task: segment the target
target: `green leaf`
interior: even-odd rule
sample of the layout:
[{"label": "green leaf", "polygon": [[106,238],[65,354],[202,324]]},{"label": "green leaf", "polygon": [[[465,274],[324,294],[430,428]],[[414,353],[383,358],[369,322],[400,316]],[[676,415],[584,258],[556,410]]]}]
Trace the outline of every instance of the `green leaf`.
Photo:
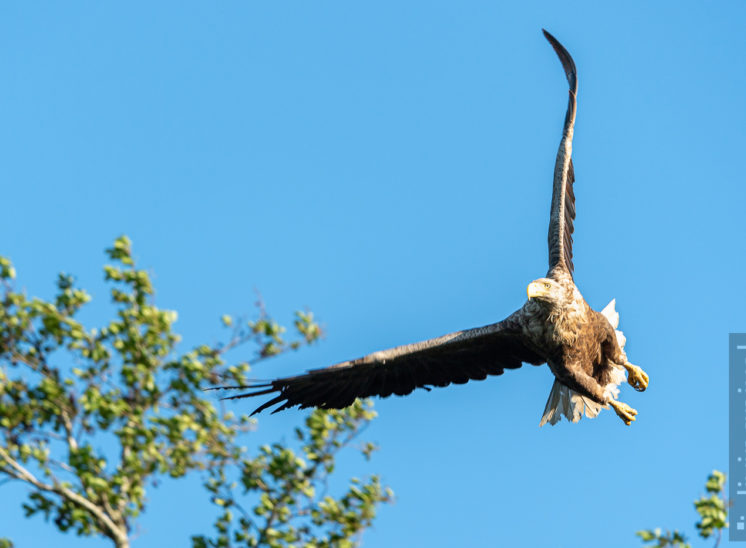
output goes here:
[{"label": "green leaf", "polygon": [[[24,465],[44,482],[59,487],[53,495],[37,489],[34,482],[26,483],[30,494],[22,506],[27,516],[42,514],[58,531],[74,531],[77,535],[110,539],[138,530],[137,519],[154,498],[149,492],[166,478],[203,477],[203,496],[215,503],[216,516],[211,530],[192,535],[192,545],[207,548],[226,546],[353,546],[375,517],[378,505],[391,501],[393,494],[375,477],[351,479],[338,497],[324,496],[338,456],[375,416],[370,404],[358,401],[345,410],[312,411],[290,440],[247,450],[245,436],[256,424],[238,406],[225,411],[213,393],[201,388],[230,381],[241,386],[247,382],[248,356],[271,356],[301,348],[319,338],[321,331],[310,312],[295,314],[296,340],[285,340],[286,329],[260,309],[260,318],[248,326],[226,315],[220,319],[231,331],[227,343],[179,346],[180,336],[173,330],[178,313],[157,307],[150,273],[136,266],[129,237],[120,236],[106,252],[111,263],[102,269],[110,289],[110,317],[100,325],[88,325],[78,315],[91,296],[76,285],[75,276],[62,273],[57,278],[57,294],[49,301],[14,292],[9,282],[0,285],[0,361],[10,349],[14,359],[0,364],[0,448],[20,466]],[[10,279],[16,275],[9,260],[0,257],[0,277]],[[224,354],[227,347],[242,355],[242,361],[227,364]],[[374,445],[363,443],[363,454],[370,458]],[[7,473],[11,468],[0,468],[0,476]],[[80,505],[80,496],[90,504]]]}]

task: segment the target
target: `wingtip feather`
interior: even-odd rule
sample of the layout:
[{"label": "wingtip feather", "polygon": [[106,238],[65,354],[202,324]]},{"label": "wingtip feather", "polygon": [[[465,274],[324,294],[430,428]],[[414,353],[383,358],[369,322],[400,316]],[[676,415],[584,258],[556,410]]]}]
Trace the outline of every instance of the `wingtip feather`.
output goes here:
[{"label": "wingtip feather", "polygon": [[212,386],[201,389],[204,391],[229,390],[253,389],[258,388],[263,388],[272,386],[271,381],[266,383],[254,383],[246,385],[228,385]]},{"label": "wingtip feather", "polygon": [[563,66],[570,88],[573,93],[577,93],[577,74],[574,61],[569,53],[555,37],[546,30],[542,29],[543,34],[552,46],[560,60]]}]

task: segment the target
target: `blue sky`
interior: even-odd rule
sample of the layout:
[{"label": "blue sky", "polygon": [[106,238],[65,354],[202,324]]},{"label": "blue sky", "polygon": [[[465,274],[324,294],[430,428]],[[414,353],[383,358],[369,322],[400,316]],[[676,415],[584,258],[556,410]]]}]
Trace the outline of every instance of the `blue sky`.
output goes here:
[{"label": "blue sky", "polygon": [[[746,4],[740,1],[582,2],[165,2],[3,3],[0,7],[0,174],[3,181],[0,254],[11,258],[28,293],[49,297],[57,271],[73,272],[97,300],[88,313],[92,322],[106,318],[103,249],[124,232],[132,238],[139,263],[154,273],[159,306],[178,310],[185,345],[220,340],[220,315],[250,313],[257,288],[272,313],[287,322],[296,308],[311,307],[328,332],[318,346],[256,367],[258,377],[287,374],[501,319],[523,304],[526,284],[546,272],[546,236],[552,172],[568,89],[559,62],[539,31],[545,26],[568,48],[578,65],[579,103],[574,151],[577,206],[575,249],[576,281],[589,303],[598,310],[615,296],[630,359],[651,374],[650,388],[642,395],[625,386],[621,398],[639,410],[638,421],[628,428],[611,412],[579,424],[537,428],[552,381],[549,369],[526,367],[486,381],[376,402],[379,417],[365,434],[382,447],[369,465],[353,456],[342,462],[340,476],[378,472],[398,496],[364,536],[364,546],[635,546],[634,530],[656,526],[691,530],[696,517],[691,504],[710,470],[727,464],[727,333],[746,331],[743,153],[746,148]],[[209,528],[213,510],[198,500],[195,483],[176,481],[153,491],[135,548],[186,544],[189,535]],[[106,542],[58,535],[40,519],[24,520],[18,502],[24,489],[6,483],[0,503],[0,532],[23,546],[107,546]],[[304,415],[296,410],[262,418],[249,445],[289,438]]]}]

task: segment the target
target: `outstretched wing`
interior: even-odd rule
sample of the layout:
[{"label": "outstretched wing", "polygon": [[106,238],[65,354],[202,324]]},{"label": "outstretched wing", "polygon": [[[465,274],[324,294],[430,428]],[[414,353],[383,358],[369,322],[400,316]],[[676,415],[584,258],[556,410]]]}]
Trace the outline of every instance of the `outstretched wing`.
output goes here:
[{"label": "outstretched wing", "polygon": [[373,353],[358,359],[344,362],[322,369],[311,370],[302,375],[278,379],[267,383],[236,387],[256,390],[225,399],[234,399],[279,393],[251,413],[255,414],[273,405],[281,404],[273,413],[298,405],[302,407],[341,408],[351,405],[358,397],[401,395],[410,394],[415,388],[444,387],[452,383],[462,384],[470,380],[483,380],[488,375],[500,375],[507,369],[519,368],[523,362],[539,365],[545,361],[540,349],[535,348],[523,337],[517,317],[522,313],[518,311],[504,321],[479,328],[456,332],[433,339]]},{"label": "outstretched wing", "polygon": [[556,159],[554,174],[553,190],[548,238],[549,252],[549,268],[550,272],[558,268],[566,270],[571,276],[573,272],[572,251],[575,211],[575,199],[573,190],[574,176],[573,164],[571,159],[573,134],[576,110],[577,79],[574,61],[565,48],[547,31],[543,30],[544,35],[553,47],[563,66],[569,85],[569,101],[564,124],[563,133]]}]

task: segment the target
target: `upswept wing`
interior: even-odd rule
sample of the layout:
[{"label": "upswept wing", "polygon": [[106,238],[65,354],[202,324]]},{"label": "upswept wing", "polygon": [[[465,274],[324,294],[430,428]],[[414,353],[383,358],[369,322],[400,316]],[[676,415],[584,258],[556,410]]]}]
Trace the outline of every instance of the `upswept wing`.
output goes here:
[{"label": "upswept wing", "polygon": [[566,270],[571,276],[573,272],[572,251],[575,211],[575,198],[573,189],[574,173],[571,157],[574,126],[576,111],[577,79],[575,64],[572,58],[565,48],[547,31],[543,30],[544,35],[553,47],[563,66],[569,85],[569,100],[564,124],[563,133],[556,159],[555,167],[548,239],[549,253],[549,268],[550,272],[558,268]]},{"label": "upswept wing", "polygon": [[232,388],[254,389],[252,391],[225,399],[235,399],[279,393],[256,409],[253,414],[280,403],[273,413],[295,406],[329,408],[343,408],[352,404],[356,398],[374,396],[387,397],[393,394],[402,396],[411,393],[415,388],[444,387],[452,383],[463,384],[470,380],[483,380],[488,375],[500,375],[507,369],[518,369],[523,362],[539,365],[545,362],[544,358],[521,333],[520,325],[516,318],[520,311],[503,321],[483,327],[456,332],[433,339],[373,353],[361,358],[310,371],[302,375],[278,379],[267,383]]}]

